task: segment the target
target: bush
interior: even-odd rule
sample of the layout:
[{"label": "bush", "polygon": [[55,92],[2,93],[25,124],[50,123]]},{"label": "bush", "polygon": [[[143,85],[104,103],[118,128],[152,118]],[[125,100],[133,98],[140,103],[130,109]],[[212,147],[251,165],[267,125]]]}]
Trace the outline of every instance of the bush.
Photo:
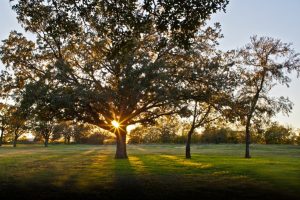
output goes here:
[{"label": "bush", "polygon": [[242,143],[243,141],[243,132],[239,131],[235,131],[229,128],[225,127],[226,128],[206,128],[201,135],[201,142],[204,143],[213,143],[217,144],[222,143]]},{"label": "bush", "polygon": [[23,136],[19,138],[17,142],[19,144],[31,144],[35,143],[34,140],[31,140],[26,137],[27,136]]},{"label": "bush", "polygon": [[104,141],[106,137],[101,133],[94,133],[92,134],[87,137],[81,138],[81,143],[84,144],[89,144],[100,145],[104,144]]},{"label": "bush", "polygon": [[276,123],[273,123],[266,131],[264,134],[265,142],[267,144],[294,144],[295,142],[295,134],[293,133],[291,128],[285,127]]},{"label": "bush", "polygon": [[300,135],[299,135],[297,136],[296,136],[295,140],[295,144],[296,144],[300,145]]},{"label": "bush", "polygon": [[108,145],[115,145],[116,143],[116,139],[114,138],[107,138],[109,139],[105,139],[103,142],[103,144]]},{"label": "bush", "polygon": [[144,130],[139,127],[134,128],[136,129],[131,130],[131,131],[128,137],[129,137],[129,139],[128,143],[133,144],[139,144],[144,143]]}]

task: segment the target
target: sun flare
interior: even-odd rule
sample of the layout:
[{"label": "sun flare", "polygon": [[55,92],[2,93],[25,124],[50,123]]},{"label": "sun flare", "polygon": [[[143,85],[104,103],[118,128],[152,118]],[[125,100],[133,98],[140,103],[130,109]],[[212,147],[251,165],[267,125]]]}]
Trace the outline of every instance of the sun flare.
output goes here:
[{"label": "sun flare", "polygon": [[118,122],[115,120],[114,120],[111,122],[112,124],[115,128],[119,128],[120,126],[119,122]]}]

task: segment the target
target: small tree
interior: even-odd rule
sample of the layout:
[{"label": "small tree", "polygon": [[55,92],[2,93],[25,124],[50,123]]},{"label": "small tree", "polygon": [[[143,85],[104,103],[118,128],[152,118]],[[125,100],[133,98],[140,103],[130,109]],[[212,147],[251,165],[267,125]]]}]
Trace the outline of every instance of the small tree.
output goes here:
[{"label": "small tree", "polygon": [[6,71],[1,71],[0,74],[0,129],[1,133],[0,138],[0,146],[2,146],[4,135],[7,130],[9,121],[11,105],[7,104],[12,87],[11,77],[9,75]]},{"label": "small tree", "polygon": [[13,147],[16,147],[17,143],[19,137],[23,135],[28,129],[26,115],[21,112],[15,107],[11,107],[9,111],[10,115],[8,121],[8,134],[9,132],[12,136],[13,142]]},{"label": "small tree", "polygon": [[72,138],[75,142],[79,142],[83,137],[87,137],[88,134],[91,129],[92,128],[81,123],[76,123],[72,121],[63,121],[65,122],[61,122],[55,125],[53,129],[54,138],[59,138],[62,136],[64,139],[64,143],[66,144],[70,144]]},{"label": "small tree", "polygon": [[5,132],[7,132],[9,116],[9,106],[7,104],[1,103],[0,104],[0,129],[1,133],[0,138],[0,146],[2,146],[3,140],[3,139]]},{"label": "small tree", "polygon": [[48,147],[49,139],[52,137],[55,125],[56,124],[52,121],[34,121],[31,128],[34,130],[34,133],[36,136],[37,137],[41,136],[43,139],[45,148],[46,147]]},{"label": "small tree", "polygon": [[103,144],[104,136],[104,135],[99,132],[97,133],[94,132],[96,131],[92,129],[96,129],[98,128],[93,128],[93,126],[85,125],[87,124],[77,123],[77,124],[73,124],[71,127],[72,137],[74,138],[74,142],[77,143],[82,143],[80,142],[89,136],[93,133],[96,140],[97,137],[99,141],[99,143],[101,139]]},{"label": "small tree", "polygon": [[[57,118],[59,115],[59,111],[53,107],[49,105],[46,101],[49,94],[48,91],[49,85],[44,83],[46,82],[43,78],[35,84],[27,84],[24,88],[25,92],[22,92],[22,98],[20,101],[20,109],[22,112],[27,114],[30,122],[29,125],[31,129],[37,138],[42,137],[44,142],[44,147],[48,147],[49,140],[53,135],[54,128],[57,122]],[[34,106],[31,105],[34,104]]]},{"label": "small tree", "polygon": [[[237,84],[236,78],[236,74],[232,68],[232,63],[230,59],[231,53],[230,51],[222,55],[222,53],[215,50],[212,46],[208,45],[205,53],[196,47],[194,50],[195,52],[187,67],[193,73],[187,73],[187,78],[189,81],[187,88],[189,100],[187,102],[190,113],[191,123],[190,128],[187,134],[185,157],[189,159],[191,158],[191,153],[190,146],[192,136],[196,128],[202,127],[206,124],[222,118],[226,116],[230,118],[233,116],[230,112],[232,106],[233,92]],[[216,41],[215,37],[212,41]]]},{"label": "small tree", "polygon": [[170,143],[174,142],[175,137],[177,136],[181,128],[181,124],[179,116],[175,115],[171,116],[165,116],[157,119],[154,125],[155,130],[156,129],[160,136],[160,142],[163,143]]},{"label": "small tree", "polygon": [[294,142],[294,134],[292,130],[292,128],[286,127],[277,123],[273,123],[265,132],[264,135],[265,143],[268,144],[293,144]]},{"label": "small tree", "polygon": [[64,122],[61,122],[55,126],[53,132],[55,133],[53,133],[55,138],[59,138],[63,137],[64,139],[64,143],[66,144],[70,144],[71,139],[72,135],[71,129],[70,124],[71,126],[71,122],[67,122],[68,121]]},{"label": "small tree", "polygon": [[292,104],[288,98],[281,97],[279,98],[273,98],[269,96],[269,92],[277,83],[281,84],[288,85],[291,81],[287,74],[295,71],[299,71],[300,67],[300,56],[291,48],[291,44],[281,42],[281,40],[268,37],[260,37],[254,36],[250,38],[250,43],[238,51],[236,64],[243,82],[239,88],[237,94],[237,99],[236,110],[240,115],[245,128],[245,137],[246,145],[245,158],[250,158],[250,141],[251,135],[250,131],[254,118],[258,119],[269,118],[279,112],[289,113],[292,108]]},{"label": "small tree", "polygon": [[150,125],[144,126],[141,125],[136,127],[132,130],[131,131],[129,137],[129,142],[138,144],[139,143],[170,143],[175,142],[175,138],[177,137],[179,132],[182,128],[182,124],[178,115],[170,115],[168,116],[164,116],[159,118],[155,120],[155,123]]}]

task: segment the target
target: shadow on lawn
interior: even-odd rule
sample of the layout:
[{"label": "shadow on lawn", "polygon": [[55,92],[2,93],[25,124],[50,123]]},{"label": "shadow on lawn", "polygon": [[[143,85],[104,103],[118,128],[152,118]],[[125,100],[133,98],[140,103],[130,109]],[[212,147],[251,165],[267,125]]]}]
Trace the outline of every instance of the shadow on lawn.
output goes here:
[{"label": "shadow on lawn", "polygon": [[110,153],[93,150],[87,150],[77,154],[73,154],[68,157],[62,156],[49,157],[47,161],[38,160],[28,163],[27,167],[37,169],[28,174],[29,177],[20,184],[18,182],[0,183],[0,198],[5,200],[12,199],[29,199],[46,200],[65,199],[79,200],[99,199],[103,200],[108,199],[147,199],[151,200],[160,199],[201,199],[205,200],[212,199],[262,199],[266,200],[270,199],[295,199],[291,196],[283,195],[275,191],[253,184],[249,183],[242,177],[238,177],[226,176],[222,171],[208,163],[202,163],[198,160],[186,160],[182,157],[173,155],[131,155],[128,160],[115,160]]}]

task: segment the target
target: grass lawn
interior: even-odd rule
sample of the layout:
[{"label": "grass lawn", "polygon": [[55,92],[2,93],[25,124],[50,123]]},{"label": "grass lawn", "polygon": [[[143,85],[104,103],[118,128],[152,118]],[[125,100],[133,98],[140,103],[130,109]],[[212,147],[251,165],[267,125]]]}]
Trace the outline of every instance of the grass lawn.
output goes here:
[{"label": "grass lawn", "polygon": [[16,149],[9,146],[0,147],[0,199],[21,199],[25,197],[29,199],[165,199],[287,199],[300,199],[300,147],[285,145],[251,145],[253,159],[244,159],[244,145],[192,145],[192,159],[187,161],[184,157],[184,145],[128,145],[129,160],[114,160],[115,146],[108,145],[104,146],[80,145],[51,145],[47,148],[37,145],[19,145]]}]

